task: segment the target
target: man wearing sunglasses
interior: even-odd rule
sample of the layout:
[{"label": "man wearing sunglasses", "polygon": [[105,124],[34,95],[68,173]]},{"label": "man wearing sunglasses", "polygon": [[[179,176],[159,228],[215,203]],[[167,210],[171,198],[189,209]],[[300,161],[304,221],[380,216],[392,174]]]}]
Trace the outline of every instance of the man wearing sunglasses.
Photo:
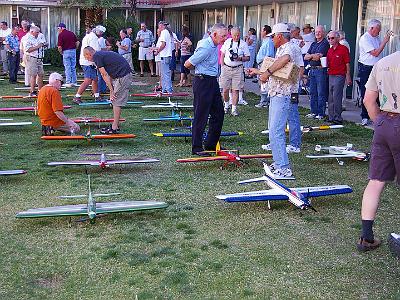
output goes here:
[{"label": "man wearing sunglasses", "polygon": [[53,135],[56,130],[61,131],[67,133],[76,133],[80,131],[80,127],[74,122],[65,115],[63,111],[63,104],[61,98],[61,94],[59,91],[63,82],[62,76],[58,73],[55,72],[50,74],[49,79],[49,84],[41,88],[38,95],[37,107],[37,111],[42,127],[42,135]]}]

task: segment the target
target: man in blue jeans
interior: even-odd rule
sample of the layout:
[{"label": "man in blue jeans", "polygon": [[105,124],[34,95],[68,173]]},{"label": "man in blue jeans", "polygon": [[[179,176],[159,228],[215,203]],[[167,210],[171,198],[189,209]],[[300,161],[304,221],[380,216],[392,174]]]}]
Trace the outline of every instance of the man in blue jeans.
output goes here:
[{"label": "man in blue jeans", "polygon": [[170,63],[172,58],[172,48],[173,34],[170,28],[168,27],[169,23],[162,21],[158,23],[159,28],[161,31],[158,41],[162,43],[159,48],[155,48],[154,55],[160,54],[161,62],[161,84],[163,93],[172,93],[173,91],[171,77]]},{"label": "man in blue jeans", "polygon": [[77,39],[76,35],[72,32],[66,29],[66,25],[64,23],[60,23],[57,28],[58,32],[58,50],[63,57],[63,62],[65,69],[65,74],[66,80],[65,87],[72,87],[73,85],[77,86],[76,61],[76,50],[79,46],[79,42]]},{"label": "man in blue jeans", "polygon": [[269,132],[269,138],[274,162],[271,164],[270,168],[276,178],[285,179],[289,179],[293,176],[286,148],[286,136],[285,131],[288,118],[292,108],[291,102],[298,96],[298,90],[299,82],[298,75],[294,81],[283,80],[277,77],[270,75],[284,67],[287,63],[292,62],[299,68],[303,65],[302,55],[297,46],[290,42],[291,36],[290,29],[286,23],[278,23],[273,26],[272,32],[269,36],[273,37],[274,44],[277,49],[274,63],[264,72],[254,69],[249,69],[249,75],[259,74],[262,82],[268,82],[268,87],[270,100],[268,124]]},{"label": "man in blue jeans", "polygon": [[311,112],[306,117],[320,120],[324,120],[328,93],[328,77],[326,65],[321,65],[321,58],[326,59],[327,53],[330,47],[329,43],[325,37],[325,30],[323,26],[319,25],[315,29],[315,34],[316,42],[313,42],[310,47],[307,54],[304,56],[304,60],[309,61],[310,70],[308,74],[310,83],[310,90],[311,102],[310,100]]}]

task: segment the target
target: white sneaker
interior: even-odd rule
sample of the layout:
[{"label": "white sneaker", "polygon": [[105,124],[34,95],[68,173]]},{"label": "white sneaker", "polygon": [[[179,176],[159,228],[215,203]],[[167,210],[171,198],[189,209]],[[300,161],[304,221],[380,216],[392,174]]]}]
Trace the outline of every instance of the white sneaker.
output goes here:
[{"label": "white sneaker", "polygon": [[268,107],[268,104],[266,103],[261,103],[261,102],[257,104],[256,103],[255,107],[258,108]]},{"label": "white sneaker", "polygon": [[308,114],[307,113],[306,118],[314,119],[316,116],[316,114],[312,113]]},{"label": "white sneaker", "polygon": [[68,83],[61,85],[67,88],[71,88],[73,85],[71,83]]},{"label": "white sneaker", "polygon": [[267,145],[263,145],[261,146],[263,150],[269,151],[273,150],[271,148],[271,145],[269,144],[265,144]]},{"label": "white sneaker", "polygon": [[243,99],[239,99],[238,104],[241,105],[248,105],[248,102],[247,101]]},{"label": "white sneaker", "polygon": [[239,116],[239,114],[237,110],[232,110],[231,115],[234,116]]},{"label": "white sneaker", "polygon": [[324,116],[318,115],[316,117],[315,115],[315,119],[319,120],[323,120],[324,118]]},{"label": "white sneaker", "polygon": [[229,107],[225,107],[224,109],[224,113],[227,114],[229,113]]},{"label": "white sneaker", "polygon": [[363,120],[362,118],[361,125],[363,126],[367,126],[369,124],[369,120],[365,118]]},{"label": "white sneaker", "polygon": [[279,168],[281,169],[276,169],[273,173],[275,179],[279,179],[283,180],[287,179],[291,179],[295,178],[293,176],[292,170],[289,168]]},{"label": "white sneaker", "polygon": [[287,145],[286,148],[286,152],[289,153],[300,153],[301,149],[300,151],[300,148],[295,147],[291,145]]},{"label": "white sneaker", "polygon": [[278,168],[275,162],[273,162],[273,164],[272,162],[270,166],[269,164],[269,168],[272,173],[278,169]]}]

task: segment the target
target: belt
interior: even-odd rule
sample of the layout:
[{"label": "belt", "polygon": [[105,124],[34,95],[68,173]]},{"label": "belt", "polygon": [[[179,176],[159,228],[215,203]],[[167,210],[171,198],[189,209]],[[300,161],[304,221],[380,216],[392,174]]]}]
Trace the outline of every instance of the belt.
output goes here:
[{"label": "belt", "polygon": [[390,112],[385,111],[381,111],[381,113],[387,116],[392,117],[400,117],[400,113]]},{"label": "belt", "polygon": [[167,58],[171,58],[171,56],[167,57],[161,57],[161,60],[163,60]]},{"label": "belt", "polygon": [[202,79],[207,78],[216,79],[217,77],[218,76],[214,76],[203,74],[195,74],[194,76],[199,78]]},{"label": "belt", "polygon": [[145,48],[149,48],[151,46],[145,46],[147,47],[141,46],[139,47]]},{"label": "belt", "polygon": [[234,68],[241,67],[244,65],[242,64],[235,66],[231,66],[224,64],[226,66],[230,68]]},{"label": "belt", "polygon": [[43,58],[39,58],[31,55],[26,55],[29,56],[32,58],[36,58],[38,60],[43,60]]},{"label": "belt", "polygon": [[311,69],[320,69],[324,67],[321,66],[310,66]]},{"label": "belt", "polygon": [[371,68],[374,66],[372,65],[367,65],[360,62],[357,62],[360,64],[365,67],[369,67]]}]

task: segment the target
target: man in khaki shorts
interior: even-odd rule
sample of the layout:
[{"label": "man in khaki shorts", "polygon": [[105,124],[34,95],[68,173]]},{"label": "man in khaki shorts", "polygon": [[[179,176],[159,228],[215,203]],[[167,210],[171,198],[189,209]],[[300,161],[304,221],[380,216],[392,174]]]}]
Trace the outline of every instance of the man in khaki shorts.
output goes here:
[{"label": "man in khaki shorts", "polygon": [[231,30],[232,37],[226,40],[221,48],[221,54],[224,58],[221,68],[220,86],[223,90],[224,110],[225,114],[227,114],[229,110],[229,91],[232,90],[232,109],[231,114],[234,116],[238,116],[237,105],[238,104],[239,90],[244,89],[244,77],[243,62],[249,61],[250,57],[250,54],[247,43],[240,38],[240,31],[238,27],[233,27]]},{"label": "man in khaki shorts", "polygon": [[106,84],[110,91],[110,100],[112,101],[114,118],[113,124],[108,127],[102,128],[101,132],[105,134],[115,134],[120,132],[119,123],[121,112],[121,108],[126,105],[129,95],[129,90],[133,80],[132,71],[126,59],[117,53],[110,51],[96,51],[91,47],[89,46],[83,49],[83,54],[86,60],[94,62],[98,70],[101,74]]},{"label": "man in khaki shorts", "polygon": [[43,85],[43,77],[44,73],[43,66],[44,48],[48,45],[45,39],[43,34],[40,33],[40,29],[35,26],[31,26],[29,34],[25,42],[24,47],[25,58],[26,68],[25,73],[26,71],[29,77],[30,87],[30,96],[36,96],[35,86],[37,81],[39,91]]}]

